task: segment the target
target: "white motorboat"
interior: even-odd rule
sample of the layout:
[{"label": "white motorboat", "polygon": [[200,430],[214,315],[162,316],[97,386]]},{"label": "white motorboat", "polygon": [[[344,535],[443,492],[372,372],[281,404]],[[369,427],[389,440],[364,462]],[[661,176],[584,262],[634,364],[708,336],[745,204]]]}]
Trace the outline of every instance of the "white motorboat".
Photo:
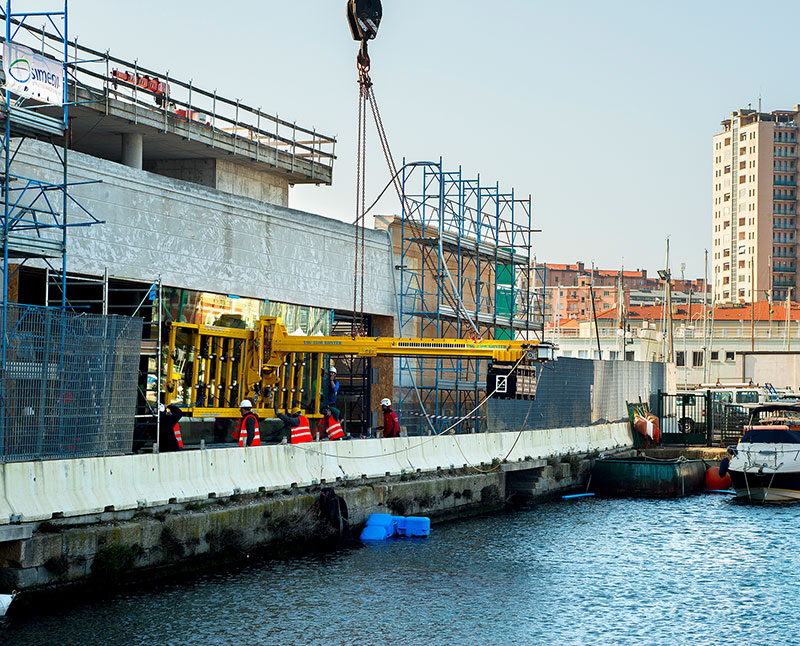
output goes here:
[{"label": "white motorboat", "polygon": [[737,498],[753,502],[800,502],[800,403],[768,403],[751,409],[749,421],[730,461],[728,467]]}]

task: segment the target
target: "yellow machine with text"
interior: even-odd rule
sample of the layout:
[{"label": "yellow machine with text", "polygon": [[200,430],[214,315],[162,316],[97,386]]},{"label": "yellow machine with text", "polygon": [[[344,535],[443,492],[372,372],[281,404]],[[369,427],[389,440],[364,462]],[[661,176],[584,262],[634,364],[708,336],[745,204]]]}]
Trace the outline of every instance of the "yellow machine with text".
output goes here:
[{"label": "yellow machine with text", "polygon": [[355,355],[363,357],[402,357],[486,359],[510,367],[533,364],[553,358],[554,346],[536,341],[437,339],[380,337],[303,336],[290,335],[279,317],[260,317],[254,330],[180,323],[169,323],[165,392],[165,404],[179,403],[189,416],[239,417],[239,402],[244,398],[253,401],[254,409],[261,417],[274,417],[277,411],[300,408],[310,417],[319,417],[323,381],[328,373],[330,355]]}]

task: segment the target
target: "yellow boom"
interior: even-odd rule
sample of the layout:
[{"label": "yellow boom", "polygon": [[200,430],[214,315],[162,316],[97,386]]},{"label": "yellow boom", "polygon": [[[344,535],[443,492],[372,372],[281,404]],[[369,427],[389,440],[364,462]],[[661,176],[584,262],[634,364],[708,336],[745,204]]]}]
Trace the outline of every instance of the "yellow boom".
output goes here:
[{"label": "yellow boom", "polygon": [[170,323],[165,391],[165,404],[180,398],[189,415],[237,417],[239,402],[245,398],[254,400],[254,409],[262,416],[274,417],[275,411],[300,407],[311,417],[319,416],[321,385],[329,367],[322,365],[324,355],[339,354],[367,357],[411,357],[488,359],[496,363],[528,364],[552,359],[554,347],[550,344],[532,341],[400,338],[388,337],[337,337],[289,335],[279,317],[261,317],[253,330],[179,323]]}]

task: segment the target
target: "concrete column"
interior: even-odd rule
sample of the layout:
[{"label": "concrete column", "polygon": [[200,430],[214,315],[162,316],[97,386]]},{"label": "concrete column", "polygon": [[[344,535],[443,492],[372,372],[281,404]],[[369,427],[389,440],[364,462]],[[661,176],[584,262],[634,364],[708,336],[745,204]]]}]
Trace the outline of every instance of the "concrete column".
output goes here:
[{"label": "concrete column", "polygon": [[140,133],[122,133],[122,164],[133,168],[142,169],[143,143],[143,135]]}]

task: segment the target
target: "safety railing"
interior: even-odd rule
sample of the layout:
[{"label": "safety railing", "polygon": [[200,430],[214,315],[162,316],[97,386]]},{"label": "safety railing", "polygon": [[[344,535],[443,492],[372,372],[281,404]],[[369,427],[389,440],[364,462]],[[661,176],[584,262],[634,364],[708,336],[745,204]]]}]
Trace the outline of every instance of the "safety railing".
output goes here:
[{"label": "safety railing", "polygon": [[[335,159],[335,138],[278,117],[241,101],[220,96],[217,92],[195,86],[192,80],[186,81],[171,77],[169,71],[161,72],[139,65],[138,60],[131,62],[79,44],[76,39],[69,44],[68,67],[69,102],[102,104],[107,112],[113,99],[134,106],[134,121],[140,117],[163,119],[164,131],[175,121],[185,122],[189,132],[210,134],[213,140],[219,135],[228,135],[233,138],[235,147],[249,141],[256,144],[256,161],[273,159],[261,147],[290,154],[292,158],[309,162],[312,179],[316,168],[331,170]],[[25,24],[14,40],[48,56],[63,60],[58,38],[45,31]]]}]

